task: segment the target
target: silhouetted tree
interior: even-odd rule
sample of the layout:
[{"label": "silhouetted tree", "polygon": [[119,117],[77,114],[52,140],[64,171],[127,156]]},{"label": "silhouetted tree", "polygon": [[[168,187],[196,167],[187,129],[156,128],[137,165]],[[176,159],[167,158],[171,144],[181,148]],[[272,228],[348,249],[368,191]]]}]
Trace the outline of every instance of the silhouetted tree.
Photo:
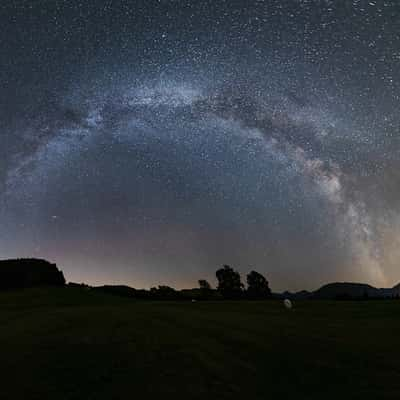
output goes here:
[{"label": "silhouetted tree", "polygon": [[198,283],[199,283],[200,291],[200,299],[204,299],[205,300],[210,298],[212,294],[213,290],[211,287],[211,286],[208,281],[204,280],[199,280]]},{"label": "silhouetted tree", "polygon": [[221,294],[224,298],[233,299],[242,297],[244,287],[240,279],[240,274],[229,266],[224,264],[223,268],[216,271],[216,276],[218,281],[218,285],[217,289]]},{"label": "silhouetted tree", "polygon": [[65,285],[65,279],[62,271],[58,270],[56,264],[49,263],[48,261],[39,259],[13,259],[0,261],[0,289],[22,288],[26,287],[45,286],[61,286]]},{"label": "silhouetted tree", "polygon": [[255,271],[251,271],[247,276],[247,283],[248,287],[246,293],[248,298],[255,299],[263,299],[267,298],[271,296],[271,291],[267,279],[261,274]]},{"label": "silhouetted tree", "polygon": [[151,298],[167,300],[175,300],[179,298],[179,292],[174,289],[174,288],[164,285],[159,285],[157,288],[153,287],[150,290],[150,296]]},{"label": "silhouetted tree", "polygon": [[200,289],[203,290],[211,290],[211,286],[207,280],[200,280],[198,281]]}]

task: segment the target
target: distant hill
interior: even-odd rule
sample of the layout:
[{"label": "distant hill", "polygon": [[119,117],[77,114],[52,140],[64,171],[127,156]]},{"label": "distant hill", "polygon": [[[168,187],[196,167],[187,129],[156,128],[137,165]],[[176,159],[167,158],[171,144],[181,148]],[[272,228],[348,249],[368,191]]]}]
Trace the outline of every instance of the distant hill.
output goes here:
[{"label": "distant hill", "polygon": [[351,298],[374,297],[381,297],[381,293],[378,289],[367,284],[357,283],[338,282],[334,283],[330,283],[323,286],[314,292],[313,293],[313,297],[318,299],[321,298],[326,298],[330,299],[337,298]]},{"label": "distant hill", "polygon": [[18,288],[23,288],[41,286],[61,286],[65,285],[65,279],[63,273],[58,269],[56,265],[41,259],[11,259],[9,260],[0,260],[0,290]]},{"label": "distant hill", "polygon": [[376,288],[368,284],[347,282],[337,282],[324,285],[320,288],[312,292],[304,291],[292,293],[290,291],[275,295],[275,297],[284,298],[282,297],[301,300],[302,299],[349,299],[372,298],[391,298],[400,296],[400,283],[392,288]]}]

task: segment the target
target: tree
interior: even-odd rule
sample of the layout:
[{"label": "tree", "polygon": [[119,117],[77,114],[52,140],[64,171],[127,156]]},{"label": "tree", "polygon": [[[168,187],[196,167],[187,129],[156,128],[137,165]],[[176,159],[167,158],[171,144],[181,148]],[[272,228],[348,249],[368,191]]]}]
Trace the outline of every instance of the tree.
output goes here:
[{"label": "tree", "polygon": [[216,271],[216,276],[218,281],[218,285],[217,289],[221,294],[225,298],[233,299],[242,297],[244,285],[241,283],[240,274],[229,266],[224,264],[223,268]]},{"label": "tree", "polygon": [[58,269],[56,265],[41,259],[12,259],[10,260],[4,260],[0,261],[0,289],[24,288],[28,287],[45,286],[65,286],[65,279],[63,273]]},{"label": "tree", "polygon": [[199,283],[200,291],[200,299],[206,300],[210,298],[213,292],[212,288],[208,281],[204,280],[199,280],[198,283]]},{"label": "tree", "polygon": [[150,288],[150,297],[155,299],[170,300],[174,300],[179,298],[179,292],[177,292],[174,288],[164,285],[159,285],[157,288],[155,287]]},{"label": "tree", "polygon": [[253,270],[247,276],[247,282],[248,288],[246,293],[249,298],[256,299],[263,299],[267,298],[271,296],[271,291],[269,287],[269,284],[266,278],[261,274]]},{"label": "tree", "polygon": [[198,283],[201,290],[206,291],[211,290],[211,286],[207,280],[199,280]]}]

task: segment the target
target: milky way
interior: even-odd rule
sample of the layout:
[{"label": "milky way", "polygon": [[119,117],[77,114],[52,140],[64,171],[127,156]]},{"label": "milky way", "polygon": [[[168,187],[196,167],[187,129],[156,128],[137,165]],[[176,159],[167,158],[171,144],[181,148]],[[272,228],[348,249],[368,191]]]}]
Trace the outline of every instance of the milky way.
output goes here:
[{"label": "milky way", "polygon": [[30,2],[5,2],[1,19],[1,75],[4,88],[0,95],[1,140],[0,157],[0,256],[5,257],[28,256],[45,257],[57,262],[70,280],[94,283],[124,283],[143,288],[163,282],[178,287],[195,285],[198,278],[211,279],[216,268],[227,262],[244,273],[252,268],[266,274],[274,289],[313,288],[327,280],[358,280],[381,286],[394,284],[399,280],[400,234],[400,141],[399,137],[400,61],[400,8],[395,2],[363,1],[303,1],[207,2],[80,2],[30,5]]}]

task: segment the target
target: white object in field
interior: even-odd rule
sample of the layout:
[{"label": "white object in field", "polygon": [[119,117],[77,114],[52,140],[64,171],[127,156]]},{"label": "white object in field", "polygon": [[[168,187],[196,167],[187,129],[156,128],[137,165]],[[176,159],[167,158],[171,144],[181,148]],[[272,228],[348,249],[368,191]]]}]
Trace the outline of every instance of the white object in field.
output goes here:
[{"label": "white object in field", "polygon": [[284,299],[284,302],[283,302],[286,309],[291,309],[293,306],[291,300],[287,299]]},{"label": "white object in field", "polygon": [[194,299],[191,300],[193,304],[195,302],[197,301]]}]

